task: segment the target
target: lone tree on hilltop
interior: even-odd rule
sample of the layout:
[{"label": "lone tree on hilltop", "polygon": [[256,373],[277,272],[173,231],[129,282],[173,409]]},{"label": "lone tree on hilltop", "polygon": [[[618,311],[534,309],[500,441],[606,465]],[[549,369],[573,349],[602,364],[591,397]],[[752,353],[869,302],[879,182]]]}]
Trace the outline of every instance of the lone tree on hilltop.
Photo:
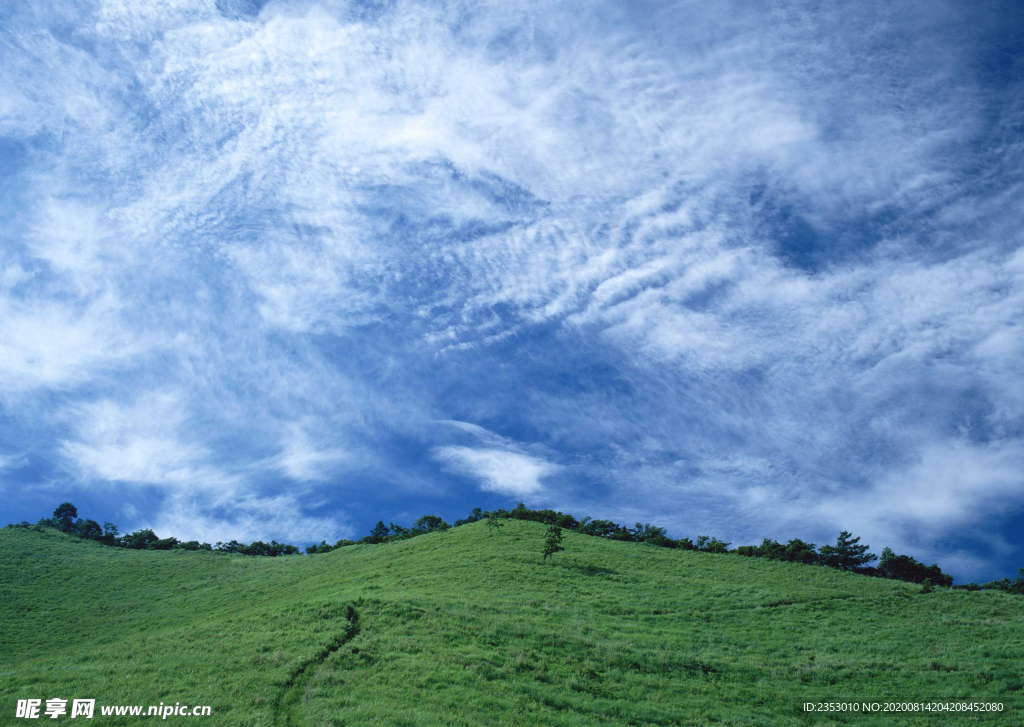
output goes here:
[{"label": "lone tree on hilltop", "polygon": [[487,523],[488,531],[493,534],[494,531],[499,531],[504,525],[500,520],[496,512],[491,512],[487,517]]},{"label": "lone tree on hilltop", "polygon": [[74,526],[74,522],[78,515],[77,509],[71,502],[64,502],[57,506],[53,514],[53,519],[58,529],[64,532],[70,532]]},{"label": "lone tree on hilltop", "polygon": [[562,529],[556,525],[552,525],[547,530],[545,538],[545,545],[543,553],[543,560],[545,561],[556,553],[566,549],[562,545]]},{"label": "lone tree on hilltop", "polygon": [[821,562],[828,567],[852,571],[860,569],[868,563],[875,560],[877,556],[872,553],[868,552],[869,546],[860,544],[860,537],[853,537],[850,532],[843,530],[839,535],[835,546],[825,545],[819,548]]}]

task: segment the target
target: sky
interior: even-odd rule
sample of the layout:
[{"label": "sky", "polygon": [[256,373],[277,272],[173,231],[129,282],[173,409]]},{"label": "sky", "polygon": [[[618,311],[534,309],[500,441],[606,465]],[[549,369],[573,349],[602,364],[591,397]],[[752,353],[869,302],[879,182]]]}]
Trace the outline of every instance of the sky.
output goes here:
[{"label": "sky", "polygon": [[427,512],[455,520],[475,508],[529,506],[667,527],[673,537],[709,534],[739,544],[797,537],[822,544],[844,529],[973,581],[1015,574],[1024,562],[1024,11],[1017,2],[434,2],[0,1],[0,480],[0,522],[34,521],[68,499],[86,516],[185,539],[315,541],[362,536],[379,519],[407,524]]}]

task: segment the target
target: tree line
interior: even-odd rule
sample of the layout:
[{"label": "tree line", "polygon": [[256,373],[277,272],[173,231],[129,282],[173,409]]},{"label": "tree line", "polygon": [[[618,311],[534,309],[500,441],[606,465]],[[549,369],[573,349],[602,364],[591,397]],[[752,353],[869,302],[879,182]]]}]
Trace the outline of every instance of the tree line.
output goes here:
[{"label": "tree line", "polygon": [[34,526],[27,521],[6,526],[40,530],[44,527],[51,527],[73,536],[98,542],[109,546],[140,550],[196,550],[215,551],[256,556],[269,556],[292,555],[302,553],[298,547],[273,540],[269,543],[257,540],[250,543],[244,543],[234,540],[213,544],[194,540],[182,541],[174,537],[159,538],[152,529],[141,529],[122,535],[118,526],[108,521],[101,526],[96,520],[79,518],[76,506],[69,502],[58,505],[51,518],[41,518]]},{"label": "tree line", "polygon": [[640,543],[660,547],[718,554],[729,554],[821,566],[914,583],[924,583],[928,578],[931,584],[948,587],[953,585],[953,577],[942,572],[938,565],[926,566],[910,556],[896,554],[889,548],[885,549],[877,567],[869,566],[877,558],[859,538],[844,530],[839,535],[835,544],[818,546],[795,538],[783,544],[771,539],[764,539],[759,546],[748,545],[730,549],[731,543],[709,535],[700,535],[693,539],[686,537],[675,539],[668,537],[666,528],[646,523],[637,523],[632,528],[610,520],[585,517],[581,521],[568,514],[548,509],[532,510],[520,502],[514,509],[486,512],[477,508],[465,519],[456,522],[455,526],[491,517],[518,519],[538,522],[588,535],[617,541]]},{"label": "tree line", "polygon": [[[1024,596],[1024,567],[1014,579],[1007,578],[982,584],[972,583],[954,586],[952,576],[945,574],[937,564],[925,565],[909,555],[898,554],[886,546],[879,558],[848,531],[840,531],[835,544],[817,545],[795,538],[783,543],[767,538],[759,545],[745,545],[730,549],[731,543],[708,535],[675,539],[668,537],[666,528],[642,522],[630,528],[610,520],[585,517],[580,521],[572,515],[549,509],[531,509],[519,502],[515,508],[489,511],[476,508],[466,517],[451,525],[436,515],[424,515],[409,527],[378,521],[369,534],[357,540],[343,539],[332,544],[322,541],[304,549],[307,554],[325,553],[345,546],[395,542],[484,520],[492,531],[500,529],[502,519],[516,519],[541,523],[549,526],[544,559],[561,549],[560,529],[610,540],[715,554],[724,554],[812,565],[925,585],[926,589],[937,586],[969,590],[998,590]],[[213,544],[159,537],[150,529],[140,529],[122,536],[114,523],[106,522],[101,526],[95,520],[79,518],[76,506],[66,501],[56,508],[52,517],[39,519],[34,528],[52,527],[66,533],[112,546],[133,549],[168,550],[172,549],[213,551],[265,557],[301,554],[297,546],[270,541],[245,543],[234,540]],[[34,527],[28,521],[7,527]]]},{"label": "tree line", "polygon": [[[933,585],[968,590],[1000,590],[1024,596],[1024,567],[1015,579],[1006,578],[981,584],[973,583],[955,586],[953,577],[943,572],[937,564],[926,565],[909,555],[898,554],[886,546],[879,558],[847,530],[841,531],[834,545],[828,544],[820,546],[795,538],[783,543],[767,538],[759,545],[745,545],[730,549],[731,543],[709,535],[699,535],[694,539],[687,537],[676,539],[668,537],[666,528],[646,523],[637,523],[632,528],[609,520],[586,517],[579,521],[572,515],[549,509],[533,510],[520,503],[514,509],[486,511],[476,507],[467,518],[455,521],[455,526],[486,519],[489,523],[498,518],[527,520],[610,540],[639,543],[660,547],[718,554],[727,554],[819,566],[854,572],[870,576],[921,584],[929,590]],[[877,560],[877,565],[869,565]]]}]

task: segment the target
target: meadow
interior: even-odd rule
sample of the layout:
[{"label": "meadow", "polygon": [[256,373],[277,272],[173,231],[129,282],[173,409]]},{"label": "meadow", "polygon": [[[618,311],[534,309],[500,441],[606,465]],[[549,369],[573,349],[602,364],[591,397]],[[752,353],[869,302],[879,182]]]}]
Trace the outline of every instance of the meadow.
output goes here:
[{"label": "meadow", "polygon": [[[566,532],[565,551],[542,563],[544,525],[511,520],[495,533],[479,522],[390,544],[349,546],[325,554],[263,558],[202,551],[116,549],[51,530],[0,529],[0,724],[34,723],[14,718],[17,699],[95,698],[98,704],[211,704],[210,717],[168,717],[169,722],[246,727],[301,726],[553,725],[1017,725],[1024,716],[1024,599],[999,592],[939,589],[923,594],[920,586],[811,566],[618,542]],[[838,702],[1000,702],[1003,712],[806,713],[803,703]],[[96,724],[140,724],[157,718],[101,717],[97,707]]]}]

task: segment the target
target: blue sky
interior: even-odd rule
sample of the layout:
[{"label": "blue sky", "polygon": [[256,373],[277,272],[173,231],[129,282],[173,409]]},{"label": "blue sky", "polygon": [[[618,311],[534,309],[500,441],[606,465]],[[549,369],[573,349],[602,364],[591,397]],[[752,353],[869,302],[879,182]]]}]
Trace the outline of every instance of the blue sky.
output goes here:
[{"label": "blue sky", "polygon": [[841,527],[972,580],[1008,574],[1024,564],[1024,20],[1019,3],[668,3],[114,1],[5,3],[0,12],[0,520],[36,519],[67,498],[93,518],[186,538],[308,541],[361,535],[379,518],[407,523],[427,511],[455,519],[474,507],[527,505],[667,526],[675,537],[707,533],[742,544],[768,537],[831,541]]}]

